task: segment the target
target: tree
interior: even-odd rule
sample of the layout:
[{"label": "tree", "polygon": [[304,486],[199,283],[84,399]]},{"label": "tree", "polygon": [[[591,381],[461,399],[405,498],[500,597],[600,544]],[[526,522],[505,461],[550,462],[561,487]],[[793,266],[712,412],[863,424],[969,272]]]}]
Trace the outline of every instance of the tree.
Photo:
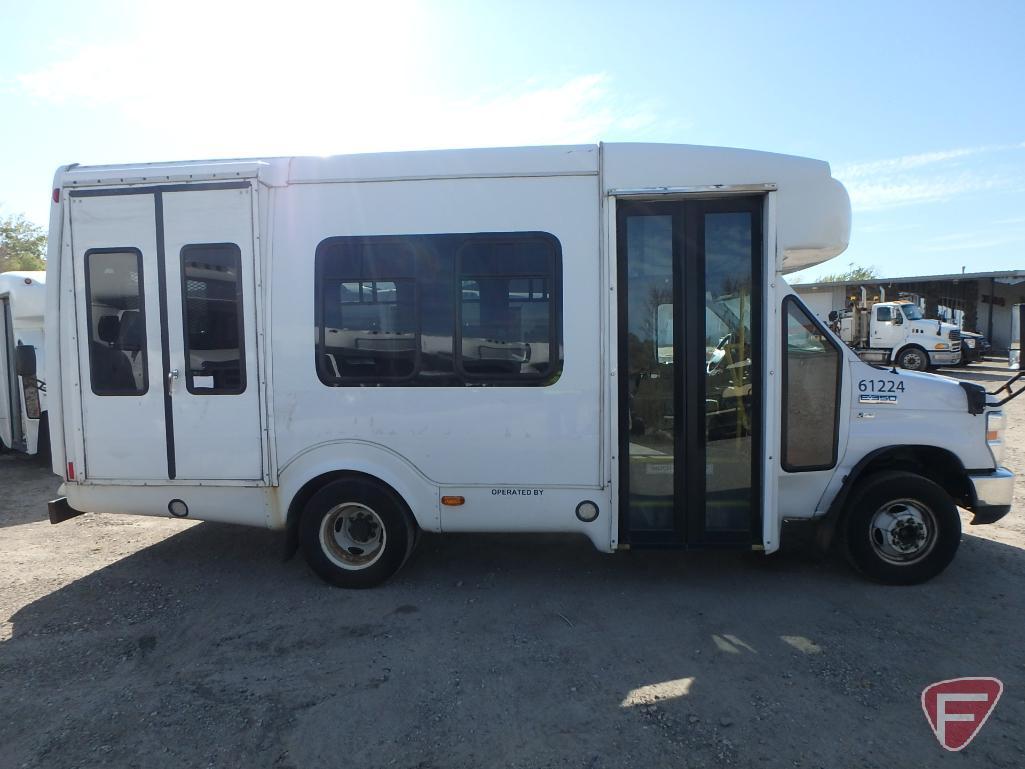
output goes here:
[{"label": "tree", "polygon": [[857,266],[853,263],[849,263],[847,271],[833,274],[826,274],[819,277],[817,282],[826,282],[849,283],[874,279],[879,277],[878,271],[875,266],[861,267]]},{"label": "tree", "polygon": [[24,216],[19,214],[0,218],[0,272],[16,270],[45,270],[46,233],[41,228],[27,220]]}]

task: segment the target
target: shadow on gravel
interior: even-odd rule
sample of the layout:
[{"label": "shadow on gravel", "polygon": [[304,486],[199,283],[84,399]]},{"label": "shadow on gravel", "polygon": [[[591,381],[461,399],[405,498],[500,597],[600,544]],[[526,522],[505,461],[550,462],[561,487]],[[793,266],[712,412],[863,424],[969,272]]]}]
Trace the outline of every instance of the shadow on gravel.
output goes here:
[{"label": "shadow on gravel", "polygon": [[[13,638],[0,645],[0,675],[17,698],[0,700],[0,742],[13,766],[189,766],[289,767],[668,766],[923,766],[942,756],[922,717],[918,697],[926,683],[962,675],[994,675],[1021,686],[1020,623],[1006,621],[1025,612],[1025,551],[966,534],[960,555],[946,573],[927,585],[894,589],[864,582],[836,560],[734,553],[631,552],[603,556],[582,540],[533,536],[429,536],[396,579],[377,590],[345,592],[322,585],[298,558],[282,564],[278,533],[202,523],[38,599],[13,615]],[[992,765],[1021,754],[1025,703],[1010,696],[986,726],[988,746],[973,757]]]},{"label": "shadow on gravel", "polygon": [[48,516],[46,501],[55,497],[60,480],[50,472],[40,459],[15,452],[5,451],[0,454],[0,528],[47,520]]}]

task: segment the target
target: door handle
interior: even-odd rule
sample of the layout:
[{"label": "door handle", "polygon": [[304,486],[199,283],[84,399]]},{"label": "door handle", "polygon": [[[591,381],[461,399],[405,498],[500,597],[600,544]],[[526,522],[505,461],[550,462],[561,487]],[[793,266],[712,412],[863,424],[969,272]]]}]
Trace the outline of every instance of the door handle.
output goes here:
[{"label": "door handle", "polygon": [[171,369],[167,375],[167,394],[170,395],[172,394],[173,386],[173,382],[179,378],[180,374],[179,369]]}]

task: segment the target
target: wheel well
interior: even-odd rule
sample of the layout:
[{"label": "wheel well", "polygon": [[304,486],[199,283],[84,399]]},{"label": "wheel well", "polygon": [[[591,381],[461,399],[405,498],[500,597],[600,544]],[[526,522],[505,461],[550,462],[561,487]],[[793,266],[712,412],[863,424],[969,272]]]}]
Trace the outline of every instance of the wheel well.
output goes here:
[{"label": "wheel well", "polygon": [[[285,559],[290,558],[296,551],[298,547],[298,538],[299,523],[304,509],[311,498],[325,486],[337,480],[349,478],[359,478],[371,481],[381,486],[395,496],[406,508],[407,512],[411,512],[404,498],[391,485],[372,475],[356,471],[338,470],[325,473],[310,479],[297,491],[290,502],[286,516],[286,540]],[[410,515],[411,521],[414,528],[418,526],[415,516]]]},{"label": "wheel well", "polygon": [[931,446],[912,445],[886,448],[872,454],[849,476],[845,487],[853,487],[856,483],[874,473],[886,470],[911,472],[928,478],[945,490],[957,504],[963,506],[971,503],[972,487],[962,462],[948,450]]},{"label": "wheel well", "polygon": [[927,360],[931,360],[928,351],[921,345],[914,343],[909,343],[901,347],[895,352],[893,354],[892,361],[896,362],[902,353],[909,349],[915,349],[919,350],[926,355]]}]

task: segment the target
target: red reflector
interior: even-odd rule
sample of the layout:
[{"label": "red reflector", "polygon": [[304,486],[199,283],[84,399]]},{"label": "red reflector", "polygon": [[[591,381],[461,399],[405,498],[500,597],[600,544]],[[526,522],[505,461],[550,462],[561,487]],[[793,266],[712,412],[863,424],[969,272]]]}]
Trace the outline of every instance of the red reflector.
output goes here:
[{"label": "red reflector", "polygon": [[59,203],[60,199],[60,188],[54,188],[52,192],[52,199],[53,203]]},{"label": "red reflector", "polygon": [[67,475],[68,480],[75,480],[75,470],[73,462],[68,462],[67,467],[68,472]]}]

